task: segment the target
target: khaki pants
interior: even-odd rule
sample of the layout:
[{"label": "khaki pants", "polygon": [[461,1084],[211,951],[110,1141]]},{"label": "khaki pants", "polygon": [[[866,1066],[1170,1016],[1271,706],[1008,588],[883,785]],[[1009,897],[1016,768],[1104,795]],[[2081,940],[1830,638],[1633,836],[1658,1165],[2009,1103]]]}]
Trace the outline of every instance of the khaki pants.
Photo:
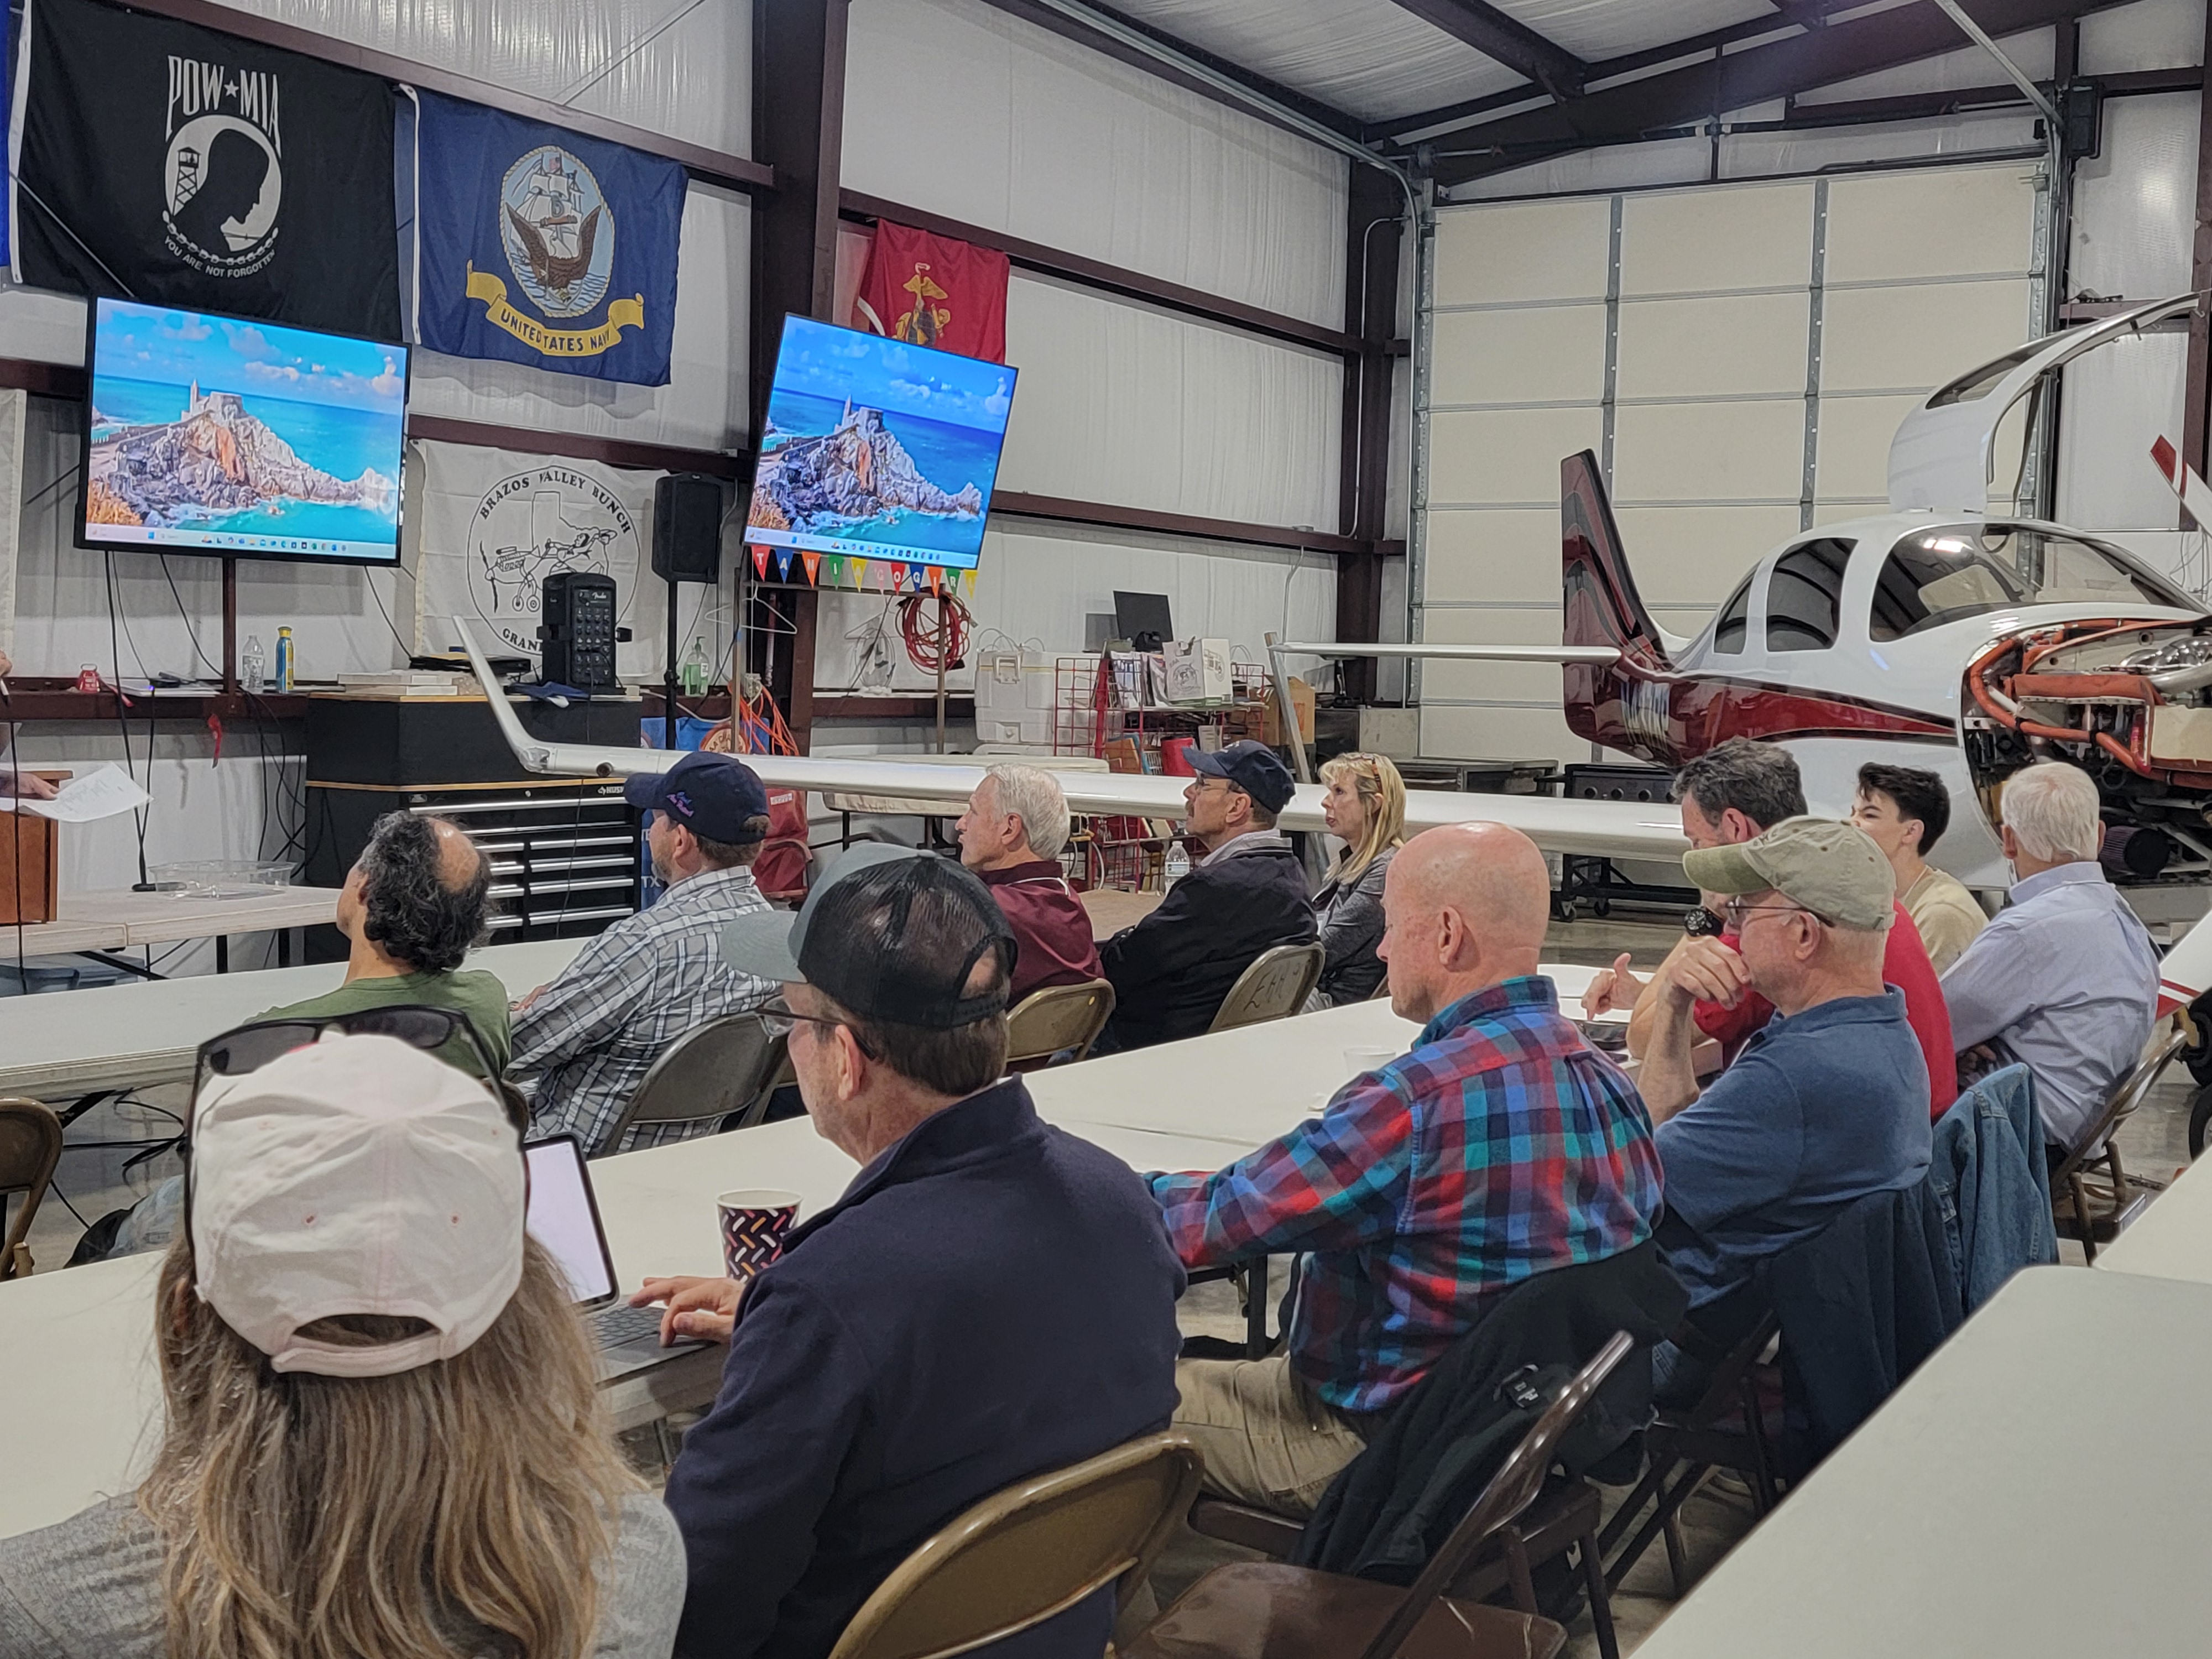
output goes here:
[{"label": "khaki pants", "polygon": [[1349,1419],[1323,1402],[1292,1369],[1286,1355],[1255,1361],[1182,1359],[1176,1369],[1180,1400],[1172,1426],[1195,1440],[1206,1458],[1205,1489],[1215,1495],[1300,1520],[1310,1516],[1332,1480],[1364,1448],[1364,1441]]}]

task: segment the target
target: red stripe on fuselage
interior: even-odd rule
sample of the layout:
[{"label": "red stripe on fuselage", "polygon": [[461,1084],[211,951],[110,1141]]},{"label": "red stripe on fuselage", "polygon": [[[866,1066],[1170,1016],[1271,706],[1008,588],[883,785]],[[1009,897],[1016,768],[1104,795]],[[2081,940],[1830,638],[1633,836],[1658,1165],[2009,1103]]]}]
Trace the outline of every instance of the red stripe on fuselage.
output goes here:
[{"label": "red stripe on fuselage", "polygon": [[1679,764],[1735,736],[1771,742],[1812,738],[1864,738],[1947,744],[1955,740],[1955,722],[1948,718],[1868,699],[1733,678],[1656,672],[1630,651],[1617,666],[1596,668],[1567,665],[1565,677],[1570,724],[1578,733],[1665,764]]}]

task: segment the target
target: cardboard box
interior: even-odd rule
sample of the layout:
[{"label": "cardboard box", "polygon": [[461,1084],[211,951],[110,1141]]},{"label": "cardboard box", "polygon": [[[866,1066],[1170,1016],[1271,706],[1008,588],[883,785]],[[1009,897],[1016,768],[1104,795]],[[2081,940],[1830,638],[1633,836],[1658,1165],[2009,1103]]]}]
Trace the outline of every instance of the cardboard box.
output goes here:
[{"label": "cardboard box", "polygon": [[[1315,730],[1316,700],[1313,687],[1294,675],[1286,683],[1299,729],[1300,740],[1311,742]],[[1279,697],[1271,691],[1264,705],[1262,740],[1270,746],[1279,747],[1285,744]]]},{"label": "cardboard box", "polygon": [[1177,703],[1227,701],[1231,695],[1231,646],[1227,638],[1195,638],[1163,642],[1167,700]]}]

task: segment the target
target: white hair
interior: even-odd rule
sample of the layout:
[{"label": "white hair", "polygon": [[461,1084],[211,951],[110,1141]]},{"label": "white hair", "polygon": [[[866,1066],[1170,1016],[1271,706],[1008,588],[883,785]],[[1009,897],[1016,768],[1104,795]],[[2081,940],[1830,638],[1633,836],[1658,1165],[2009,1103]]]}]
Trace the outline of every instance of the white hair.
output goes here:
[{"label": "white hair", "polygon": [[1071,815],[1061,787],[1049,773],[1039,768],[1014,764],[1000,764],[988,769],[984,780],[994,786],[996,804],[1002,813],[1012,813],[1021,820],[1027,846],[1038,859],[1056,860],[1069,840]]},{"label": "white hair", "polygon": [[2020,849],[2035,860],[2049,862],[2095,860],[2099,850],[2100,800],[2096,787],[2087,773],[2072,764],[2045,761],[2022,769],[2006,782],[2002,795],[2002,822],[2011,829]]}]

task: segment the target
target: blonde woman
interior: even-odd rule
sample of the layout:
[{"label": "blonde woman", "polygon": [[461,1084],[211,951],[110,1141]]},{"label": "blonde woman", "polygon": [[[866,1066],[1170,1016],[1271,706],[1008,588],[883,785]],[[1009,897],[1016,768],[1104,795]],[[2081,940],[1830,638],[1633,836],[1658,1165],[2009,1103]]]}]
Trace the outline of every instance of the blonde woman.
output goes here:
[{"label": "blonde woman", "polygon": [[246,1027],[208,1045],[189,1136],[184,1228],[157,1276],[155,1332],[167,1413],[162,1441],[143,1486],[41,1531],[0,1540],[0,1655],[59,1659],[665,1659],[685,1590],[684,1546],[670,1516],[621,1463],[598,1412],[594,1358],[558,1268],[525,1232],[525,1175],[516,1128],[482,1085],[409,1043],[385,1035],[331,1035],[303,1048],[296,1028]]},{"label": "blonde woman", "polygon": [[1320,771],[1324,784],[1323,816],[1327,830],[1346,843],[1314,899],[1326,960],[1311,1007],[1356,1002],[1371,996],[1385,977],[1385,967],[1376,952],[1383,929],[1382,892],[1388,866],[1404,841],[1405,785],[1392,761],[1376,754],[1347,753],[1324,763]]}]

